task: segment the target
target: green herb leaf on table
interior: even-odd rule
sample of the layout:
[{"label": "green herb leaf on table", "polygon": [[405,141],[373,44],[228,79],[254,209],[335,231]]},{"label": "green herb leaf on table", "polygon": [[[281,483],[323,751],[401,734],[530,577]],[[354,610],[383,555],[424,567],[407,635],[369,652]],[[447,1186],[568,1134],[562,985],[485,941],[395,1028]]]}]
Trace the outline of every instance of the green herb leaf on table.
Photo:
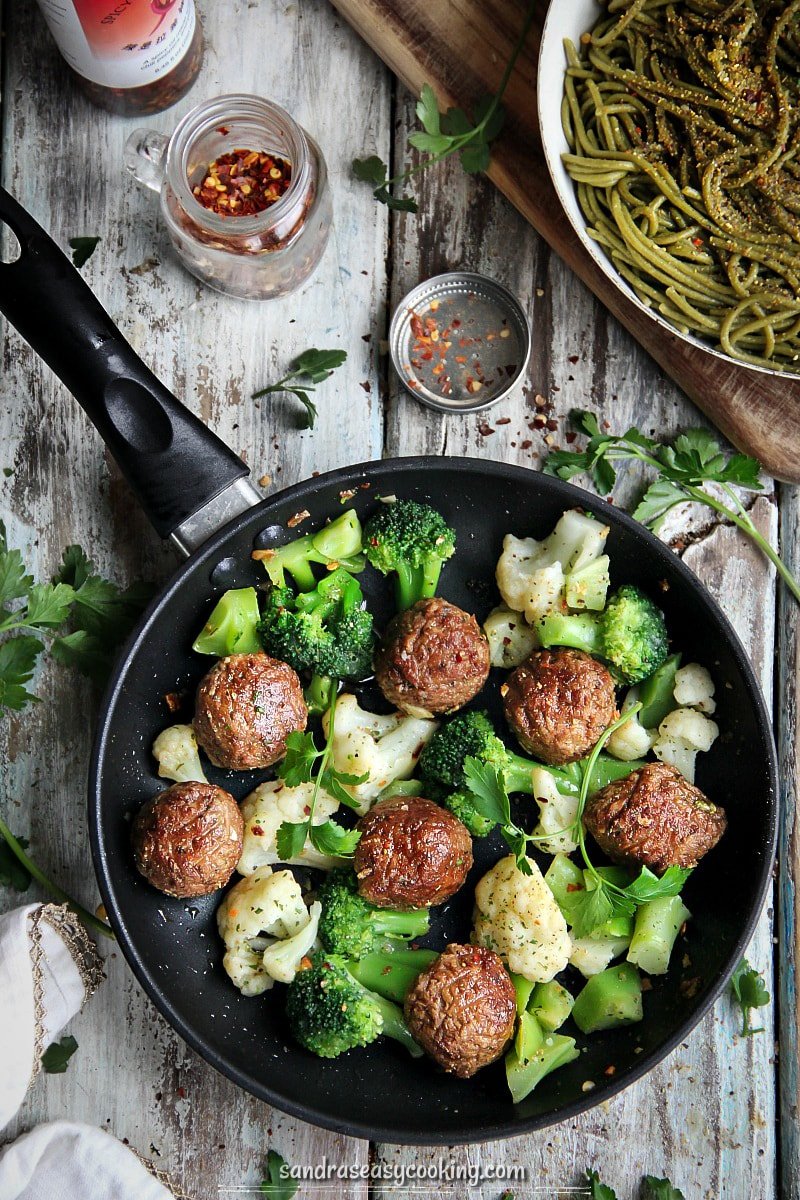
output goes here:
[{"label": "green herb leaf on table", "polygon": [[72,251],[72,259],[73,263],[77,268],[81,268],[88,260],[94,252],[101,239],[99,236],[82,236],[69,239],[69,244]]},{"label": "green herb leaf on table", "polygon": [[751,1013],[754,1009],[766,1006],[770,1000],[770,994],[767,990],[761,974],[754,969],[746,959],[742,959],[731,977],[731,991],[742,1012],[742,1023],[741,1036],[750,1036],[764,1031],[764,1027],[754,1028],[751,1024]]},{"label": "green herb leaf on table", "polygon": [[[251,398],[256,399],[269,395],[283,392],[294,395],[302,404],[306,412],[301,423],[301,428],[313,429],[318,412],[316,405],[311,398],[310,393],[316,391],[316,385],[329,378],[333,371],[346,361],[347,352],[339,349],[322,350],[311,348],[300,355],[295,359],[290,371],[276,383],[265,387],[253,393]],[[300,382],[307,378],[308,383]]]},{"label": "green herb leaf on table", "polygon": [[31,636],[15,636],[0,644],[0,710],[5,709],[20,712],[29,702],[37,702],[38,698],[26,689],[25,685],[31,680],[38,656],[44,648],[42,643],[36,638]]},{"label": "green herb leaf on table", "polygon": [[48,1074],[58,1074],[65,1073],[69,1062],[78,1047],[76,1039],[71,1035],[67,1035],[58,1042],[53,1042],[42,1055],[41,1064],[44,1071]]},{"label": "green herb leaf on table", "polygon": [[276,1150],[268,1150],[266,1166],[267,1176],[260,1184],[259,1190],[264,1195],[270,1197],[274,1200],[292,1200],[298,1190],[298,1183],[288,1175],[286,1160]]},{"label": "green herb leaf on table", "polygon": [[[13,853],[7,843],[3,839],[0,843],[0,886],[12,888],[19,892],[27,891],[32,878],[29,872]],[[17,841],[23,849],[28,848],[28,840],[22,837],[17,837]]]},{"label": "green herb leaf on table", "polygon": [[616,1193],[612,1188],[601,1182],[598,1173],[592,1169],[588,1169],[586,1173],[587,1183],[589,1186],[589,1194],[592,1200],[618,1200]]},{"label": "green herb leaf on table", "polygon": [[[633,427],[621,435],[602,433],[595,413],[576,409],[569,415],[573,428],[589,438],[583,450],[554,450],[544,462],[544,471],[566,480],[582,473],[588,474],[601,494],[608,494],[616,482],[616,462],[637,461],[653,470],[656,477],[646,488],[633,516],[656,532],[660,531],[666,514],[677,504],[688,501],[706,506],[749,537],[774,566],[796,600],[800,603],[800,583],[757,527],[734,489],[739,488],[756,493],[763,492],[758,460],[743,454],[724,451],[711,431],[703,428],[691,429],[677,436],[672,443],[656,442]],[[710,483],[718,486],[711,492],[705,487]]]},{"label": "green herb leaf on table", "polygon": [[674,1187],[668,1179],[645,1175],[642,1181],[640,1192],[640,1200],[685,1200],[683,1192],[678,1188]]},{"label": "green herb leaf on table", "polygon": [[374,155],[365,158],[353,160],[351,168],[353,175],[357,180],[375,185],[381,185],[387,178],[387,166],[379,157]]}]

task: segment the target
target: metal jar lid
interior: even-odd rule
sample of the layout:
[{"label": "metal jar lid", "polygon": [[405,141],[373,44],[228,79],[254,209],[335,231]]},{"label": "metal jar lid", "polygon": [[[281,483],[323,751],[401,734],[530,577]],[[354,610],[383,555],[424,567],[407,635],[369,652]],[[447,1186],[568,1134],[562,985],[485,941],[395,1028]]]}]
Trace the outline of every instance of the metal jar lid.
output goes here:
[{"label": "metal jar lid", "polygon": [[523,376],[531,350],[531,334],[526,314],[514,296],[504,286],[480,274],[457,270],[428,279],[410,291],[397,307],[390,325],[389,344],[393,365],[408,392],[424,405],[445,412],[475,412],[506,398]]}]

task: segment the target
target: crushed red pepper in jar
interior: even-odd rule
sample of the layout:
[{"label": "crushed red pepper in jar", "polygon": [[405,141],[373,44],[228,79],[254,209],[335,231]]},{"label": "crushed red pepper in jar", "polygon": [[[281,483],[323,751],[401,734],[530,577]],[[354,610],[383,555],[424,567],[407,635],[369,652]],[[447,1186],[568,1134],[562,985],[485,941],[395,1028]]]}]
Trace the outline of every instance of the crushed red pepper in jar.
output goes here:
[{"label": "crushed red pepper in jar", "polygon": [[279,156],[246,149],[236,149],[222,155],[210,164],[202,181],[192,188],[193,195],[205,208],[224,216],[250,216],[263,212],[277,202],[290,186],[292,171],[291,164]]}]

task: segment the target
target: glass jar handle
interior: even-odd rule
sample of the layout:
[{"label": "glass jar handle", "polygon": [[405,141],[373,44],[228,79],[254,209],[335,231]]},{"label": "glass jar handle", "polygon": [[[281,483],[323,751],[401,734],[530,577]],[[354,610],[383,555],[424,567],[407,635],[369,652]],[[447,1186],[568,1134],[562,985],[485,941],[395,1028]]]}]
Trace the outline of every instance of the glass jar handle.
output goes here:
[{"label": "glass jar handle", "polygon": [[134,131],[127,139],[124,149],[124,165],[126,170],[142,185],[156,192],[160,192],[165,174],[165,158],[170,138],[156,131],[141,128]]}]

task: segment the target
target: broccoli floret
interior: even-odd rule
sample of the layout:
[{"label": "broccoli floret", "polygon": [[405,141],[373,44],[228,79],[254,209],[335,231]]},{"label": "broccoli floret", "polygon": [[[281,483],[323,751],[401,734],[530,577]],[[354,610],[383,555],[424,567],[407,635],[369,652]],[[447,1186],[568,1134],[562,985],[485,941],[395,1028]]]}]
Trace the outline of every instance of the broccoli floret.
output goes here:
[{"label": "broccoli floret", "polygon": [[290,575],[301,591],[311,591],[316,587],[316,581],[311,564],[340,565],[353,574],[365,568],[365,559],[362,552],[362,530],[356,511],[350,508],[315,534],[309,534],[296,539],[283,546],[255,552],[257,557],[262,561],[273,585],[280,588],[286,587],[286,573]]},{"label": "broccoli floret", "polygon": [[374,636],[372,615],[363,608],[363,598],[359,582],[343,568],[338,568],[318,583],[312,591],[295,594],[285,587],[273,586],[258,629],[265,650],[298,670],[310,670],[317,675],[343,679],[361,679],[371,673]]},{"label": "broccoli floret", "polygon": [[495,821],[479,812],[470,793],[466,791],[457,791],[445,796],[442,802],[447,809],[459,820],[464,824],[471,835],[476,838],[481,838],[487,836],[495,826]]},{"label": "broccoli floret", "polygon": [[382,1035],[392,1037],[402,1043],[414,1057],[419,1057],[423,1053],[411,1036],[399,1007],[361,985],[348,970],[344,959],[339,956],[318,953],[312,960],[311,966],[297,973],[287,989],[287,1015],[294,1035],[303,1047],[322,1058],[334,1058],[352,1048],[368,1045]]},{"label": "broccoli floret", "polygon": [[611,596],[604,610],[598,614],[573,614],[551,613],[542,618],[536,626],[543,646],[568,646],[605,659],[621,682],[632,684],[648,678],[666,659],[668,652],[668,637],[663,613],[647,595],[634,585],[623,585]]},{"label": "broccoli floret", "polygon": [[358,893],[357,879],[353,871],[345,868],[332,871],[319,889],[319,900],[323,906],[318,933],[327,950],[356,960],[384,945],[388,939],[410,939],[424,935],[429,930],[429,909],[421,909],[403,912],[377,908],[366,901]]},{"label": "broccoli floret", "polygon": [[408,500],[398,500],[381,507],[366,523],[364,530],[364,547],[367,558],[373,567],[383,574],[396,573],[396,602],[398,611],[403,611],[421,599],[435,594],[443,564],[455,551],[455,532],[438,512],[428,505]]},{"label": "broccoli floret", "polygon": [[447,794],[465,790],[466,780],[464,765],[469,756],[502,770],[507,791],[533,794],[532,771],[540,765],[510,751],[496,734],[487,713],[480,711],[460,712],[437,730],[422,750],[419,761],[419,772],[425,785],[437,785]]}]

